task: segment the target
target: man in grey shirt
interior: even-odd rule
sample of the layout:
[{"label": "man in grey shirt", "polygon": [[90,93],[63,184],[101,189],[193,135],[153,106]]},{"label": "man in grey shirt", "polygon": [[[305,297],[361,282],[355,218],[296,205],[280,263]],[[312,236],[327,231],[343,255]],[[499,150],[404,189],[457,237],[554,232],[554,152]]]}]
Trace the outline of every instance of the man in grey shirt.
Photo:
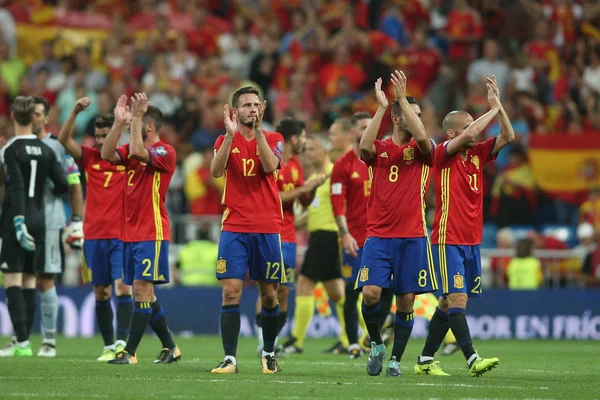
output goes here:
[{"label": "man in grey shirt", "polygon": [[[43,343],[37,355],[44,357],[56,357],[56,339],[55,341],[58,309],[58,298],[55,287],[54,276],[61,273],[63,264],[62,231],[67,225],[63,198],[55,196],[52,192],[53,186],[51,182],[47,180],[45,190],[46,240],[44,273],[38,274],[36,284],[41,300],[43,335]],[[69,183],[69,194],[72,213],[71,222],[67,229],[67,242],[74,248],[81,248],[81,241],[83,237],[82,220],[84,205],[79,171],[72,157],[66,154],[65,150],[56,138],[46,131],[46,126],[48,122],[49,104],[43,97],[34,97],[35,105],[32,130],[34,134],[54,151]]]},{"label": "man in grey shirt", "polygon": [[500,58],[500,50],[498,42],[492,38],[488,38],[484,40],[483,49],[483,57],[473,62],[469,67],[467,73],[467,81],[472,86],[479,83],[484,86],[488,76],[495,76],[500,93],[504,93],[509,78],[510,70],[506,62]]}]

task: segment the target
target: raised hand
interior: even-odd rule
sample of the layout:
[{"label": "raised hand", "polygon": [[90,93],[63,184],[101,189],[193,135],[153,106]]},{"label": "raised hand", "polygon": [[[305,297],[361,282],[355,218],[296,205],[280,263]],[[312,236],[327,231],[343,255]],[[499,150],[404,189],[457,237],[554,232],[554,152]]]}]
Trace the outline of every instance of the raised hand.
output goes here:
[{"label": "raised hand", "polygon": [[228,104],[225,104],[223,112],[224,118],[224,123],[226,130],[226,134],[232,136],[235,134],[238,129],[237,113],[232,113]]},{"label": "raised hand", "polygon": [[378,78],[375,84],[375,92],[379,107],[386,108],[388,107],[389,103],[385,93],[383,92],[381,87],[382,83],[382,79]]},{"label": "raised hand", "polygon": [[127,104],[127,95],[121,95],[118,100],[117,104],[114,110],[115,122],[117,123],[124,124],[128,122],[131,118],[131,114],[129,108]]},{"label": "raised hand", "polygon": [[500,93],[496,81],[495,76],[487,77],[486,82],[486,87],[488,91],[488,101],[492,109],[498,109],[502,107],[500,100]]},{"label": "raised hand", "polygon": [[88,97],[79,98],[76,102],[73,110],[75,114],[78,114],[86,109],[91,103],[90,99]]},{"label": "raised hand", "polygon": [[147,110],[150,105],[150,103],[145,93],[137,93],[131,98],[132,108],[132,117],[136,117],[141,118],[145,114]]},{"label": "raised hand", "polygon": [[264,100],[262,104],[258,106],[258,112],[257,116],[254,121],[253,128],[255,131],[258,130],[262,130],[262,122],[267,104],[266,100]]},{"label": "raised hand", "polygon": [[395,99],[400,99],[406,97],[406,85],[407,79],[405,75],[402,71],[395,70],[391,75],[391,80],[394,86],[395,95]]}]

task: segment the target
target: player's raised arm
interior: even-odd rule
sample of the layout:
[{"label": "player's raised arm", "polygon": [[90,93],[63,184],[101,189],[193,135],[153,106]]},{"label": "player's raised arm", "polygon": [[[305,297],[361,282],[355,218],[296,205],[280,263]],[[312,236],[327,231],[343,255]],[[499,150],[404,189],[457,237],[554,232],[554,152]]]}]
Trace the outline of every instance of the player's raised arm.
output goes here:
[{"label": "player's raised arm", "polygon": [[210,165],[211,173],[214,178],[218,178],[222,176],[227,167],[228,160],[231,149],[231,145],[235,134],[238,128],[237,113],[232,113],[228,104],[226,104],[223,111],[224,117],[224,123],[226,130],[226,132],[221,142],[218,138],[216,146],[218,148]]},{"label": "player's raised arm", "polygon": [[119,164],[124,162],[116,150],[121,133],[123,127],[131,116],[127,102],[127,96],[122,95],[118,101],[114,111],[115,119],[114,123],[105,140],[102,147],[101,154],[102,159],[106,160],[114,164]]},{"label": "player's raised arm", "polygon": [[132,110],[132,115],[130,137],[130,145],[129,150],[132,157],[146,163],[150,162],[150,156],[144,144],[144,138],[142,134],[143,125],[143,118],[150,104],[145,93],[137,93],[131,98],[132,104],[131,108]]},{"label": "player's raised arm", "polygon": [[487,78],[487,82],[492,88],[494,92],[494,96],[488,98],[492,107],[495,105],[499,108],[498,116],[500,127],[500,134],[495,143],[492,151],[492,155],[495,155],[507,145],[514,140],[515,136],[513,128],[510,120],[500,101],[500,95],[495,76],[490,77]]},{"label": "player's raised arm", "polygon": [[421,120],[409,103],[406,97],[406,86],[407,78],[403,72],[395,70],[392,74],[391,79],[395,89],[396,98],[398,99],[400,106],[408,128],[417,144],[419,151],[424,155],[429,155],[432,151],[432,144],[430,139],[427,135],[425,128]]},{"label": "player's raised arm", "polygon": [[[273,172],[280,166],[280,159],[271,148],[264,134],[262,127],[262,121],[267,103],[265,99],[262,104],[258,106],[258,112],[257,116],[254,120],[254,124],[253,128],[256,134],[256,138],[259,156],[264,171],[268,174]],[[281,148],[277,150],[281,153],[283,152],[283,142],[281,142]]]},{"label": "player's raised arm", "polygon": [[[481,134],[481,133],[498,114],[500,109],[499,100],[497,103],[492,100],[496,97],[494,88],[487,82],[488,98],[492,109],[480,117],[468,126],[463,133],[452,139],[448,143],[446,147],[447,154],[454,154],[458,152],[469,142],[473,140]],[[454,112],[447,115],[446,118],[453,118]]]},{"label": "player's raised arm", "polygon": [[362,156],[366,160],[372,159],[376,154],[376,148],[374,144],[378,134],[380,126],[389,103],[384,92],[381,90],[382,80],[380,77],[375,84],[375,90],[377,99],[379,106],[373,118],[361,137],[359,148]]},{"label": "player's raised arm", "polygon": [[82,148],[73,138],[75,122],[79,113],[87,108],[92,103],[86,96],[77,100],[69,116],[59,132],[58,137],[59,141],[70,155],[76,160],[80,160],[82,157]]}]

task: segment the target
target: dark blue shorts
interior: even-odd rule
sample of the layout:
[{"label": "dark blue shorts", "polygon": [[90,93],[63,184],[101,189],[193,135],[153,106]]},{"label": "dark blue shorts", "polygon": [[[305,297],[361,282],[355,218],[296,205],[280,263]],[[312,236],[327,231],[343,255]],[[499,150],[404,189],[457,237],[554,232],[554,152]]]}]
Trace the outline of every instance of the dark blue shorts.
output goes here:
[{"label": "dark blue shorts", "polygon": [[244,280],[248,271],[250,280],[275,283],[287,283],[287,277],[283,262],[280,234],[240,233],[223,231],[220,238],[216,273],[217,279],[225,279],[230,278]]},{"label": "dark blue shorts", "polygon": [[123,278],[124,260],[124,243],[119,239],[91,239],[84,241],[82,255],[82,275],[85,283],[90,282],[90,274],[92,285],[111,285],[115,280]]},{"label": "dark blue shorts", "polygon": [[282,248],[283,262],[285,267],[285,271],[287,282],[283,285],[293,288],[295,280],[296,257],[297,255],[297,246],[295,242],[282,242]]},{"label": "dark blue shorts", "polygon": [[361,265],[363,254],[363,248],[359,248],[357,252],[358,256],[356,258],[350,255],[343,251],[342,266],[342,277],[347,285],[350,284],[354,284],[357,276],[362,264]]},{"label": "dark blue shorts", "polygon": [[132,285],[134,280],[140,280],[149,281],[155,284],[161,284],[168,283],[170,279],[168,256],[169,256],[169,241],[165,240],[161,241],[126,242],[124,248],[125,257],[124,268],[124,282],[129,285]]},{"label": "dark blue shorts", "polygon": [[450,245],[433,245],[433,253],[435,264],[439,273],[439,279],[441,283],[443,294],[454,293],[463,293],[467,294],[471,297],[480,297],[482,292],[481,269],[481,261],[479,245],[468,246]]},{"label": "dark blue shorts", "polygon": [[363,248],[362,267],[358,272],[355,287],[359,289],[369,284],[383,288],[393,287],[394,294],[413,293],[419,294],[437,291],[437,279],[434,269],[434,265],[428,237],[418,238],[386,238],[368,237]]}]

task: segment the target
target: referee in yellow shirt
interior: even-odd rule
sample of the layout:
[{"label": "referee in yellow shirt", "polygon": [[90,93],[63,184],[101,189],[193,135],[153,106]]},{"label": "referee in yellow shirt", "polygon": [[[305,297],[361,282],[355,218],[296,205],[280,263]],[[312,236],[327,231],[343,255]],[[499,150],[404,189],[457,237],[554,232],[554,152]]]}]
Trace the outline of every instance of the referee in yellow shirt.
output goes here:
[{"label": "referee in yellow shirt", "polygon": [[323,135],[313,135],[307,139],[305,151],[308,160],[316,172],[310,178],[316,177],[318,173],[326,174],[327,180],[314,191],[314,198],[308,208],[307,228],[310,234],[308,248],[298,277],[296,290],[295,323],[291,338],[284,345],[284,353],[302,353],[306,334],[315,309],[315,301],[313,290],[317,282],[322,282],[329,297],[336,305],[337,313],[342,329],[341,341],[344,346],[343,339],[347,342],[343,317],[344,285],[342,278],[338,234],[338,229],[332,209],[330,193],[330,177],[333,165],[330,159],[329,152],[331,145],[328,139]]}]

